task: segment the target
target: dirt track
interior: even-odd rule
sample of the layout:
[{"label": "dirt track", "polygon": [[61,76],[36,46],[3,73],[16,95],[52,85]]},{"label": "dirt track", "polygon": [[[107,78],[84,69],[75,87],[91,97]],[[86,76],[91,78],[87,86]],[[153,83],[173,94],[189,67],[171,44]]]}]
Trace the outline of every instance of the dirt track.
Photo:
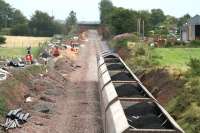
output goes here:
[{"label": "dirt track", "polygon": [[[52,82],[50,83],[58,88],[52,88],[51,92],[55,93],[62,92],[57,95],[50,95],[49,92],[40,92],[47,95],[52,100],[49,100],[51,105],[52,105],[51,112],[46,114],[35,111],[31,111],[32,115],[31,119],[27,124],[23,125],[23,128],[9,131],[15,133],[76,133],[102,133],[102,129],[100,109],[99,96],[97,85],[97,75],[96,52],[96,45],[98,42],[99,38],[96,31],[88,31],[88,37],[89,41],[85,43],[81,49],[80,55],[78,57],[73,63],[73,67],[72,70],[68,70],[67,66],[63,65],[62,63],[58,64],[58,70],[52,70],[53,74],[46,79],[45,78],[45,82]],[[64,71],[68,74],[65,74],[64,79],[54,75],[62,75],[61,71]],[[36,105],[39,104],[44,103],[44,101],[38,101]],[[46,100],[45,103],[50,104]],[[37,95],[42,95],[41,93]]]}]

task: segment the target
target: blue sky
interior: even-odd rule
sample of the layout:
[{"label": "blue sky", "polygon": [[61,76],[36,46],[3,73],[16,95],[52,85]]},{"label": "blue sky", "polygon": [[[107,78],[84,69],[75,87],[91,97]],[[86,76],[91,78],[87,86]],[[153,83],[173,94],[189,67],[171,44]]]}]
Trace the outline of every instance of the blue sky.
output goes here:
[{"label": "blue sky", "polygon": [[[4,0],[9,3],[14,7],[21,10],[29,19],[32,14],[33,14],[35,10],[39,10],[47,12],[54,15],[56,19],[65,19],[68,15],[71,10],[73,10],[78,13],[77,14],[78,19],[82,21],[98,21],[99,19],[99,15],[98,4],[101,0]],[[138,10],[149,10],[153,8],[160,8],[167,14],[179,17],[187,13],[191,14],[193,16],[197,14],[200,14],[200,7],[199,9],[200,1],[198,0],[112,0],[112,1],[115,6]]]}]

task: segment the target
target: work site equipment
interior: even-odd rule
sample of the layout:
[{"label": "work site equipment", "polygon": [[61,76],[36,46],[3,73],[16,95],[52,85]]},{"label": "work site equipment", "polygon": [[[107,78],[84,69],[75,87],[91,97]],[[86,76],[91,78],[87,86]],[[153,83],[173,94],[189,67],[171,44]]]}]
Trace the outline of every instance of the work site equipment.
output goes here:
[{"label": "work site equipment", "polygon": [[7,113],[6,117],[6,121],[5,124],[1,124],[2,127],[6,130],[15,128],[19,127],[20,128],[22,124],[26,123],[28,119],[29,117],[30,119],[30,114],[28,113],[23,113],[21,108],[15,110],[11,110]]},{"label": "work site equipment", "polygon": [[106,51],[100,52],[97,58],[98,70],[98,80],[99,78],[98,86],[100,95],[101,109],[103,120],[103,127],[105,133],[185,133],[180,127],[163,107],[159,103],[137,77],[123,61],[118,54],[113,53],[107,49]]},{"label": "work site equipment", "polygon": [[[13,59],[9,61],[8,60],[7,66],[20,67],[24,67],[25,66],[25,62],[20,58],[17,58]],[[24,60],[26,60],[25,58]]]}]

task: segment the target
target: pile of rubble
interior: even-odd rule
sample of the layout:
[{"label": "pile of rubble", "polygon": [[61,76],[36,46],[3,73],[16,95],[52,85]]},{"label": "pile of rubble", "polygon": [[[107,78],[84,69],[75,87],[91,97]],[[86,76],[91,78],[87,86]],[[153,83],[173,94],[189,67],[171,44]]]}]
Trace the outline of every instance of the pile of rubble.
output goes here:
[{"label": "pile of rubble", "polygon": [[30,114],[28,113],[23,113],[21,108],[14,110],[10,110],[8,114],[7,112],[6,119],[6,120],[5,124],[1,124],[1,125],[5,130],[17,128],[17,127],[20,128],[21,128],[21,125],[27,122],[28,118],[30,118]]}]

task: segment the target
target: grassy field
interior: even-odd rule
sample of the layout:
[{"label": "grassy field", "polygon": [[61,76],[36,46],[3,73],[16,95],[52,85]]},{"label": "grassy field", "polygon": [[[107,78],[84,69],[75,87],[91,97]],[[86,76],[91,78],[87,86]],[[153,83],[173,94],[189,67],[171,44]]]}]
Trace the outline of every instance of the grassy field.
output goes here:
[{"label": "grassy field", "polygon": [[[26,54],[27,53],[26,48],[0,48],[0,56],[13,57],[24,57]],[[36,47],[32,48],[32,53],[35,58],[37,56],[39,51],[39,47]]]},{"label": "grassy field", "polygon": [[4,47],[12,48],[15,47],[13,48],[20,47],[26,47],[30,46],[34,47],[38,47],[39,43],[42,43],[48,40],[50,40],[50,38],[46,37],[34,37],[18,36],[5,36],[6,38],[6,45],[5,43]]},{"label": "grassy field", "polygon": [[155,48],[153,51],[153,53],[156,57],[156,59],[154,60],[158,61],[161,66],[173,66],[181,68],[187,68],[187,62],[189,62],[189,59],[192,58],[199,58],[200,60],[200,48]]}]

